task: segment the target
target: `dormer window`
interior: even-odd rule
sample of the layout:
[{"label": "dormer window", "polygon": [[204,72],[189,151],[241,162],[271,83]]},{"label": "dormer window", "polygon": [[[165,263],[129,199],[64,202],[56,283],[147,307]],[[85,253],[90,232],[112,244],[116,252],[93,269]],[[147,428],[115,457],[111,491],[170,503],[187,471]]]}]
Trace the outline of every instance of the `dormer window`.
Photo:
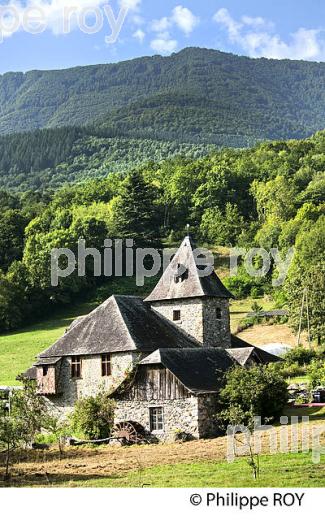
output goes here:
[{"label": "dormer window", "polygon": [[217,320],[221,320],[222,318],[222,309],[220,308],[216,308],[216,318]]},{"label": "dormer window", "polygon": [[182,282],[186,279],[188,278],[188,269],[182,264],[177,264],[177,269],[176,273],[174,277],[174,282],[177,283]]}]

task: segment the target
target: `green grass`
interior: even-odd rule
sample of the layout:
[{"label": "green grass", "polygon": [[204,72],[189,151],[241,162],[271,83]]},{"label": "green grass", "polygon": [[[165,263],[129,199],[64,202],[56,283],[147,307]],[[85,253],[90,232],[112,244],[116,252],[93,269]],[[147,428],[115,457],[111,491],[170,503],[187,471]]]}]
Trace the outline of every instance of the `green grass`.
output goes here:
[{"label": "green grass", "polygon": [[266,297],[258,298],[253,298],[249,297],[241,300],[235,300],[231,302],[230,308],[231,324],[231,328],[232,332],[236,331],[240,323],[247,315],[247,313],[252,311],[252,306],[254,302],[258,303],[263,309],[263,310],[268,311],[273,309],[275,304],[270,298]]},{"label": "green grass", "polygon": [[20,331],[0,336],[0,386],[13,386],[19,384],[16,379],[17,375],[23,372],[32,365],[37,355],[50,346],[58,339],[62,336],[66,329],[76,317],[87,314],[106,299],[113,294],[128,294],[140,296],[145,296],[157,282],[157,278],[147,279],[144,287],[137,287],[134,278],[121,278],[109,282],[98,289],[95,295],[90,298],[88,302],[77,305],[72,305],[55,314],[51,317],[40,323],[32,325]]},{"label": "green grass", "polygon": [[139,471],[134,471],[119,477],[90,478],[85,475],[81,475],[68,481],[57,482],[55,485],[77,487],[150,487],[157,488],[161,487],[169,488],[217,487],[325,487],[325,463],[324,459],[318,464],[313,464],[310,454],[300,454],[283,454],[260,456],[261,475],[257,481],[252,478],[251,470],[245,458],[236,459],[233,463],[221,462],[200,462],[188,464],[181,464],[157,466]]},{"label": "green grass", "polygon": [[316,420],[325,419],[325,406],[323,407],[312,406],[310,407],[286,407],[284,410],[282,415],[285,416],[289,417],[289,418],[294,416],[299,417],[304,417],[308,416],[310,420]]},{"label": "green grass", "polygon": [[56,316],[39,324],[34,325],[16,333],[11,333],[6,335],[0,336],[0,385],[16,385],[20,384],[16,380],[17,375],[21,373],[31,366],[38,354],[47,348],[59,338],[74,319],[84,313],[85,305],[71,309],[65,316]]},{"label": "green grass", "polygon": [[302,376],[292,377],[291,377],[287,379],[289,385],[290,384],[307,383],[309,382],[308,376],[300,375]]}]

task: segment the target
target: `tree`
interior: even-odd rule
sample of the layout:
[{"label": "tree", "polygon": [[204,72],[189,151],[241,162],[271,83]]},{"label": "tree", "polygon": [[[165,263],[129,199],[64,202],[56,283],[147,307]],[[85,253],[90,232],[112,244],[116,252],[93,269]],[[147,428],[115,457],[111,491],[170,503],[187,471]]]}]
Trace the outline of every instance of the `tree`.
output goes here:
[{"label": "tree", "polygon": [[209,208],[203,213],[200,229],[203,237],[211,243],[218,245],[231,246],[236,246],[239,236],[243,231],[245,227],[243,216],[239,214],[238,207],[228,202],[223,213],[219,208]]},{"label": "tree", "polygon": [[122,185],[120,198],[115,209],[116,232],[119,238],[126,238],[133,239],[136,244],[144,246],[156,245],[160,234],[159,227],[161,222],[160,215],[160,208],[155,204],[158,194],[156,189],[145,181],[141,173],[136,171],[129,174]]},{"label": "tree", "polygon": [[14,260],[20,260],[23,254],[24,238],[24,232],[27,221],[20,211],[16,210],[9,210],[0,215],[0,268],[6,271]]},{"label": "tree", "polygon": [[101,391],[95,396],[91,396],[82,398],[76,402],[74,410],[71,416],[71,425],[73,430],[78,433],[84,435],[86,439],[93,440],[104,439],[108,438],[113,427],[115,403],[109,396],[109,392]]},{"label": "tree", "polygon": [[[324,320],[325,306],[324,296],[325,288],[325,263],[323,257],[324,253],[325,235],[325,216],[321,216],[308,232],[300,233],[297,239],[295,256],[289,271],[287,279],[284,285],[290,310],[290,322],[296,331],[299,327],[301,316],[302,299],[305,290],[308,300],[309,318],[311,337],[316,340],[319,345],[325,341],[325,324]],[[308,318],[306,307],[301,320],[302,329],[306,330],[308,327]]]},{"label": "tree", "polygon": [[253,475],[255,479],[259,476],[259,455],[254,453],[252,445],[252,436],[255,430],[256,418],[260,418],[261,422],[269,422],[279,417],[284,407],[288,400],[288,388],[285,379],[272,366],[252,366],[248,369],[236,366],[226,373],[226,382],[224,387],[220,393],[221,402],[224,409],[217,417],[224,424],[234,427],[244,425],[247,429],[250,435],[246,435],[246,443],[244,443],[237,438],[238,442],[245,444],[249,451],[249,458],[247,462],[253,471]]},{"label": "tree", "polygon": [[227,418],[227,410],[231,410],[234,406],[242,410],[243,416],[248,415],[260,416],[262,420],[274,420],[279,417],[288,399],[288,394],[287,383],[278,370],[274,370],[272,366],[257,365],[249,368],[235,367],[226,373],[226,383],[220,394],[221,401],[226,409],[224,417]]},{"label": "tree", "polygon": [[24,389],[14,392],[10,404],[10,413],[0,417],[0,448],[3,448],[5,452],[5,480],[9,480],[10,476],[10,465],[12,453],[17,449],[31,443],[36,435],[46,423],[48,418],[48,413],[45,401],[37,392],[35,382],[24,380]]}]

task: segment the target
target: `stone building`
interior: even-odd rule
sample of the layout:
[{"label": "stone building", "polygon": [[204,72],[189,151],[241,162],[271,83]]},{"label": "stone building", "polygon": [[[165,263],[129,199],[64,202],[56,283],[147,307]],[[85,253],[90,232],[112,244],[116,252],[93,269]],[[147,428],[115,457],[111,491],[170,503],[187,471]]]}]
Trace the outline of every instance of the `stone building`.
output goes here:
[{"label": "stone building", "polygon": [[186,237],[155,288],[145,300],[131,296],[113,296],[88,315],[75,321],[61,338],[47,350],[40,354],[34,366],[26,372],[26,376],[37,380],[38,389],[58,414],[65,415],[72,411],[75,401],[82,397],[96,394],[102,388],[107,389],[117,403],[115,423],[130,421],[138,424],[160,440],[172,439],[177,430],[195,438],[210,436],[217,433],[212,411],[215,410],[222,376],[233,365],[247,366],[253,363],[278,362],[278,358],[252,346],[230,334],[229,301],[232,296],[214,272],[204,276],[199,256],[190,238]]}]

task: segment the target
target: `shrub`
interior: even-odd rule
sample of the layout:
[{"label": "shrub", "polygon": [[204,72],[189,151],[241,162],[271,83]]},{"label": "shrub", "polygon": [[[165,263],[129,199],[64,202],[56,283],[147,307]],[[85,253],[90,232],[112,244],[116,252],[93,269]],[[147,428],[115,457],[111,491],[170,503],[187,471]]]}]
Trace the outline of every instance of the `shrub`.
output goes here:
[{"label": "shrub", "polygon": [[286,363],[282,365],[280,370],[283,377],[296,377],[307,374],[306,373],[306,368],[302,366],[300,366],[296,361],[295,363],[287,364]]},{"label": "shrub", "polygon": [[248,369],[241,367],[233,367],[226,375],[226,383],[220,394],[221,400],[225,408],[221,415],[223,419],[229,422],[231,418],[233,410],[241,410],[242,417],[260,416],[262,420],[269,419],[275,419],[279,417],[288,400],[288,391],[287,384],[277,367],[269,366],[254,366]]},{"label": "shrub", "polygon": [[233,293],[235,297],[242,299],[251,296],[255,298],[258,297],[263,296],[265,292],[269,292],[270,288],[265,279],[252,277],[245,272],[240,268],[238,275],[231,277],[226,278],[224,282],[228,289]]},{"label": "shrub", "polygon": [[114,416],[115,402],[109,398],[109,394],[105,391],[101,391],[94,397],[92,396],[83,398],[77,401],[73,412],[70,419],[72,429],[80,434],[84,435],[86,439],[93,440],[104,439],[109,437],[114,421]]},{"label": "shrub", "polygon": [[307,367],[307,374],[309,381],[310,387],[314,389],[315,388],[319,386],[325,386],[325,361],[323,361],[313,360],[311,364]]},{"label": "shrub", "polygon": [[311,363],[311,361],[317,357],[317,353],[315,351],[302,347],[298,347],[294,349],[293,349],[286,353],[287,354],[283,357],[287,365],[296,363],[300,366],[302,366],[307,365]]}]

